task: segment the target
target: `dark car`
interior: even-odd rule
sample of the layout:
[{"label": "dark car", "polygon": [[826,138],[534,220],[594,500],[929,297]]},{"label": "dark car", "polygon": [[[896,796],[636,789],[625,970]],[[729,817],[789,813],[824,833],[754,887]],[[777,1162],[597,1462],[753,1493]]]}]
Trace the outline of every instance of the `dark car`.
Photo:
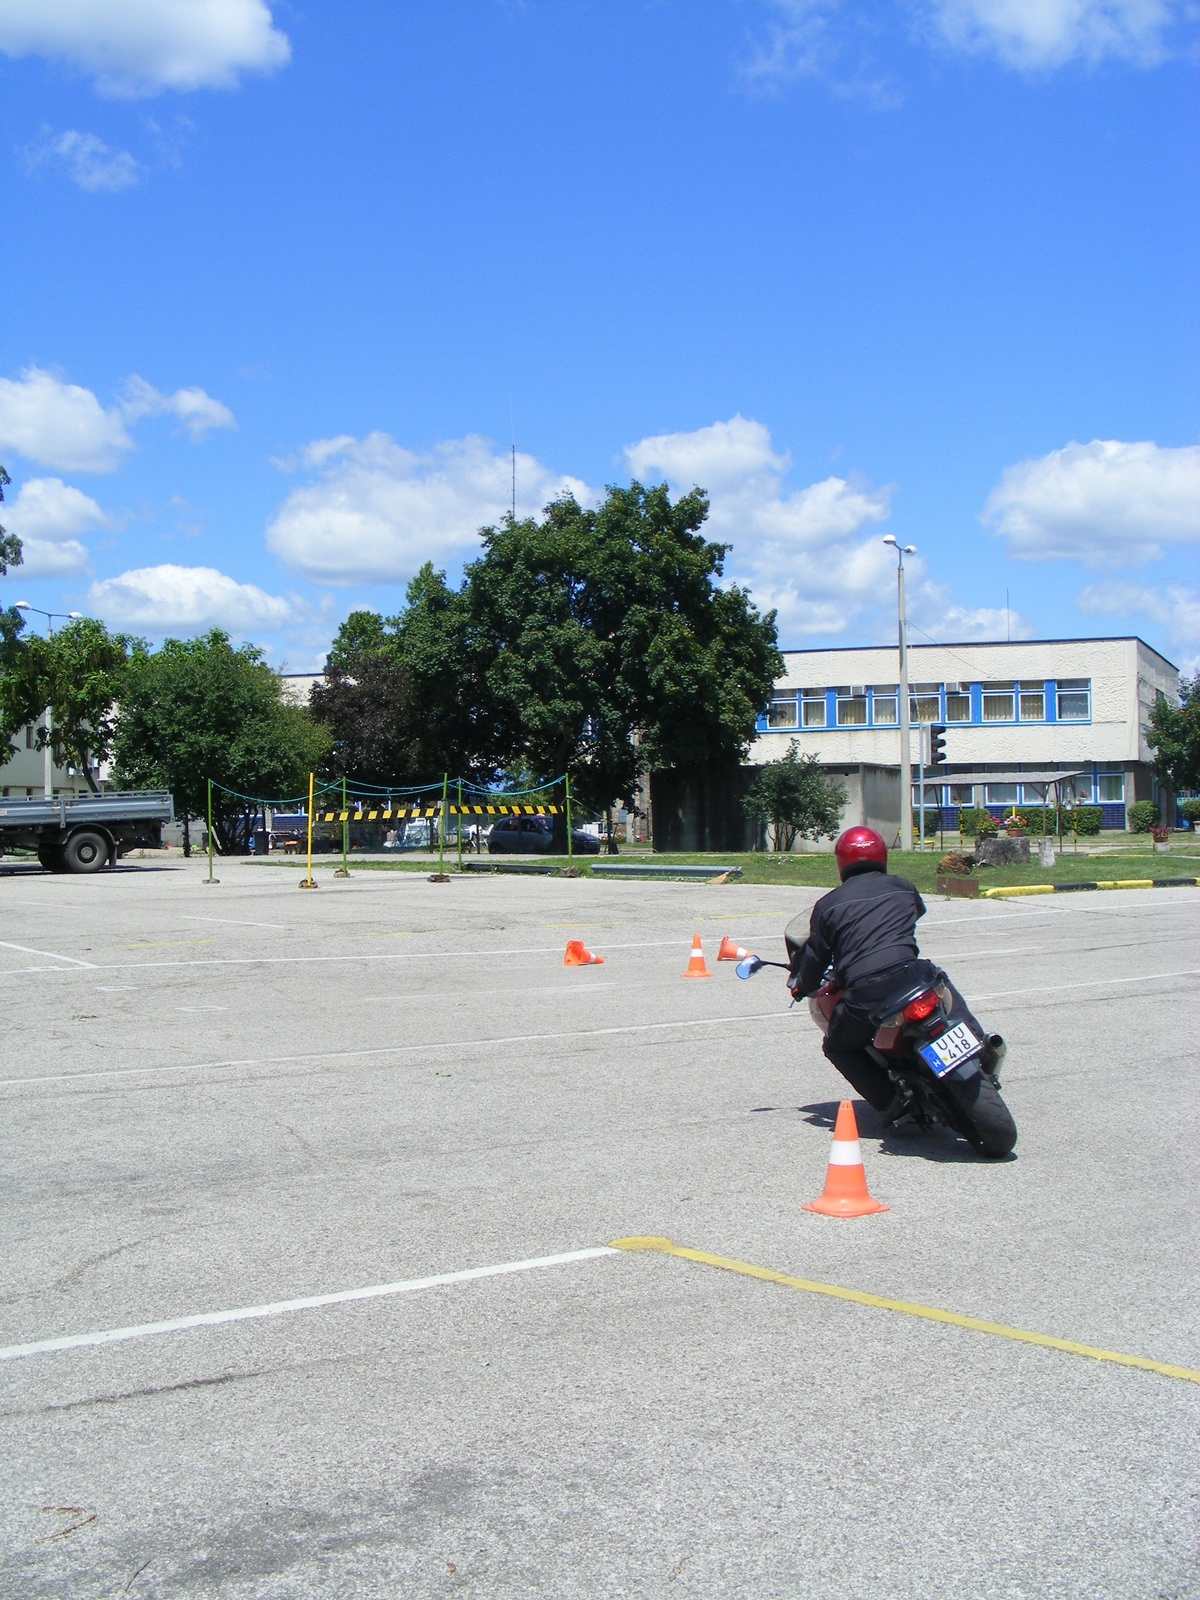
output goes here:
[{"label": "dark car", "polygon": [[[492,826],[488,838],[488,853],[550,854],[553,849],[553,823],[551,817],[531,815],[503,818]],[[573,853],[600,853],[600,841],[598,837],[573,827],[571,835]]]}]

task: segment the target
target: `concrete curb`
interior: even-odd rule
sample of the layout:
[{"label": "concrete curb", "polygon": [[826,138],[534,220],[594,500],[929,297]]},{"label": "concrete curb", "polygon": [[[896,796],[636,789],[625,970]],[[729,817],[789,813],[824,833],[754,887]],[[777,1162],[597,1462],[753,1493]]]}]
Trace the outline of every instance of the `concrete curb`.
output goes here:
[{"label": "concrete curb", "polygon": [[981,891],[980,898],[1003,898],[1064,892],[1074,892],[1094,890],[1144,889],[1166,887],[1199,886],[1200,879],[1192,877],[1154,880],[1124,880],[1031,885],[985,889]]}]

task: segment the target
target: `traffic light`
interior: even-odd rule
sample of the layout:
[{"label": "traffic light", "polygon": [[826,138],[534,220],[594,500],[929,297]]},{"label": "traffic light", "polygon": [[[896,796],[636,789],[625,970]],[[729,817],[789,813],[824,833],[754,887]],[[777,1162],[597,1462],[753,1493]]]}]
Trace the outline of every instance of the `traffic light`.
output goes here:
[{"label": "traffic light", "polygon": [[933,724],[930,727],[930,763],[932,767],[943,763],[947,760],[945,741],[946,729],[945,725]]}]

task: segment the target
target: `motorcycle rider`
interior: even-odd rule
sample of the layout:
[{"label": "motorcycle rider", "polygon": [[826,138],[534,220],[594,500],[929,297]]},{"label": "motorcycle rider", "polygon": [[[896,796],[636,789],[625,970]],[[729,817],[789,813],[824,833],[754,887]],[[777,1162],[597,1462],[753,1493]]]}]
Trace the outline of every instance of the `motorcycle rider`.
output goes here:
[{"label": "motorcycle rider", "polygon": [[[915,928],[926,908],[914,884],[887,873],[887,849],[884,839],[872,829],[856,825],[840,834],[834,849],[841,885],[815,902],[806,936],[799,917],[784,931],[790,966],[788,985],[794,999],[802,999],[820,988],[830,967],[845,995],[835,1008],[823,1044],[824,1053],[843,1076],[889,1122],[903,1116],[907,1101],[895,1091],[890,1075],[867,1051],[877,1029],[872,1017],[896,993],[919,982],[932,984],[936,968],[919,957]],[[980,1039],[988,1038],[952,984],[952,1019],[966,1022]],[[994,1063],[986,1041],[980,1063],[989,1071]]]}]

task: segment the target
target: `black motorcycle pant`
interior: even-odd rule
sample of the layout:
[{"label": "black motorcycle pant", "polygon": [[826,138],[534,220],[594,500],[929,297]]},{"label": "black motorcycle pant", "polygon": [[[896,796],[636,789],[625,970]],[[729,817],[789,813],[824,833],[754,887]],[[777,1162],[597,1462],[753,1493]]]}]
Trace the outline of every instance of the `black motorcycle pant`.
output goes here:
[{"label": "black motorcycle pant", "polygon": [[[888,1073],[867,1051],[878,1025],[870,1019],[891,997],[918,982],[932,983],[935,967],[925,960],[914,960],[868,976],[852,986],[834,1010],[823,1044],[824,1054],[856,1091],[877,1110],[884,1111],[894,1098],[895,1090]],[[965,1021],[981,1039],[987,1036],[952,983],[947,980],[952,997],[951,1016],[954,1021]]]}]

